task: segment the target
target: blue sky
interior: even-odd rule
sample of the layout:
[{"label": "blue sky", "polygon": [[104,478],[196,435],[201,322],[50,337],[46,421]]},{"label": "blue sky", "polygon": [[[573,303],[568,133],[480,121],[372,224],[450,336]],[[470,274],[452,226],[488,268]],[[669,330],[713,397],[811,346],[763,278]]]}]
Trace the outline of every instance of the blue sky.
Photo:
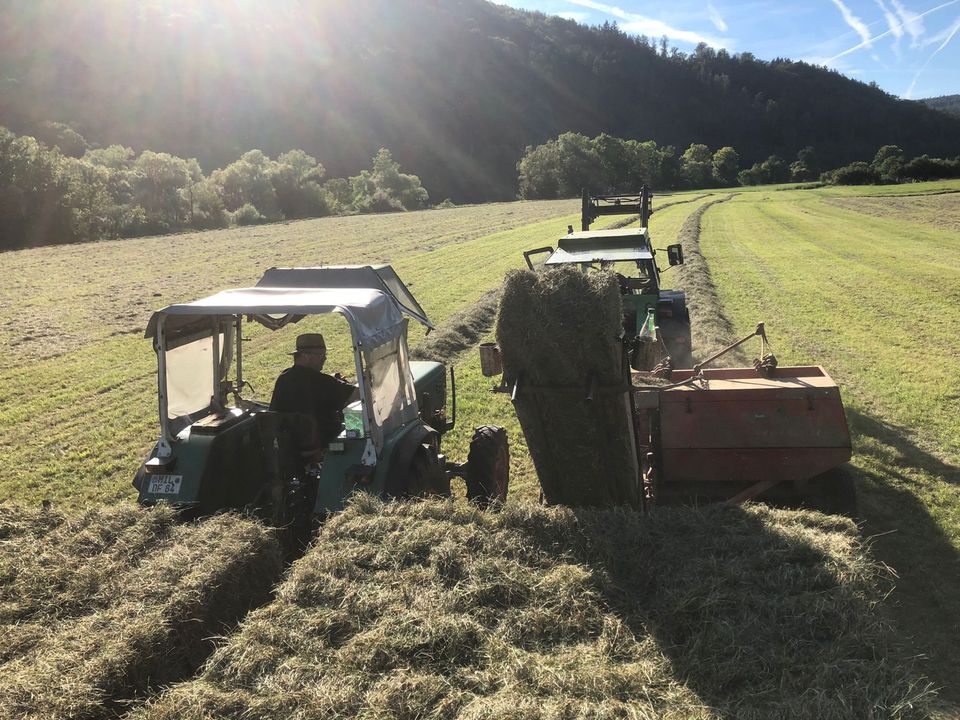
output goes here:
[{"label": "blue sky", "polygon": [[960,93],[960,0],[663,0],[493,0],[501,4],[562,16],[590,25],[616,21],[625,32],[659,38],[666,34],[671,44],[686,52],[702,41],[732,53],[749,52],[762,59],[785,57],[828,66],[860,81],[875,82],[887,92],[905,98],[919,98]]}]

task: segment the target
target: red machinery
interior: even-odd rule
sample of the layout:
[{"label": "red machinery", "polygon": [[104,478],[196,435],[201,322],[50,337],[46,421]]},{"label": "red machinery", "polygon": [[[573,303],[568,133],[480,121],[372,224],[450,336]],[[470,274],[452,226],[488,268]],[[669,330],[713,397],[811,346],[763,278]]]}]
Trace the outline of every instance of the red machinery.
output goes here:
[{"label": "red machinery", "polygon": [[[647,506],[675,502],[743,502],[751,499],[780,500],[793,504],[803,503],[828,512],[851,513],[855,511],[854,485],[842,466],[851,458],[851,439],[838,386],[820,366],[777,367],[776,359],[762,350],[753,367],[705,369],[705,365],[755,336],[766,339],[762,322],[754,332],[689,370],[665,370],[666,378],[655,379],[651,373],[625,371],[625,382],[604,394],[591,390],[584,399],[585,387],[535,387],[507,377],[498,389],[510,393],[528,441],[547,502],[565,502],[553,476],[564,470],[588,483],[589,467],[558,469],[535,443],[542,442],[544,428],[532,426],[545,420],[544,397],[567,397],[585,408],[598,402],[611,411],[603,422],[609,431],[616,416],[631,424],[630,431],[636,442],[634,468],[615,468],[635,479],[634,490],[621,495],[630,504]],[[491,356],[498,351],[491,344],[480,350],[484,375],[500,374],[499,362]],[[594,423],[604,414],[585,410],[580,416],[583,423]],[[613,407],[630,408],[626,414]]]}]

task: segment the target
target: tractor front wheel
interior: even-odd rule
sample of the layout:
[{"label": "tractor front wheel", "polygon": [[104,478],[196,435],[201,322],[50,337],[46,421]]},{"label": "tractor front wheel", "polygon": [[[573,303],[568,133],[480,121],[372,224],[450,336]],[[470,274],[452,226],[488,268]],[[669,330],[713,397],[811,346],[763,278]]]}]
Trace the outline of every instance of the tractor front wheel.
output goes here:
[{"label": "tractor front wheel", "polygon": [[476,428],[470,444],[466,472],[467,499],[485,509],[491,505],[503,504],[506,500],[509,483],[509,450],[506,430],[501,427],[488,425]]}]

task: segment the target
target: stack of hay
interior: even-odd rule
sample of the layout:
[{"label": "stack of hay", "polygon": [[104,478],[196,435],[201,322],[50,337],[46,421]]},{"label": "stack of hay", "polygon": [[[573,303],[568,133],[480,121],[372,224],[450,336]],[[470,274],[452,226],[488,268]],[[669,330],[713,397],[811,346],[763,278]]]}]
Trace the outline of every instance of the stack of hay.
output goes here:
[{"label": "stack of hay", "polygon": [[879,568],[869,561],[852,522],[811,513],[722,506],[664,511],[647,516],[624,510],[587,510],[509,505],[497,515],[443,501],[387,504],[360,495],[352,506],[329,522],[313,548],[295,564],[273,603],[250,614],[194,680],[171,688],[130,720],[282,719],[361,718],[373,720],[401,719],[714,718],[925,718],[930,693],[890,651],[890,630],[877,618]]},{"label": "stack of hay", "polygon": [[266,603],[282,569],[280,550],[273,533],[252,520],[226,515],[191,525],[177,525],[169,508],[146,510],[128,505],[86,512],[78,517],[23,511],[19,520],[14,510],[0,515],[0,599],[0,719],[117,717],[130,701],[146,696],[152,688],[191,675],[213,649],[211,637],[234,625],[252,607]]},{"label": "stack of hay", "polygon": [[569,266],[543,272],[513,271],[505,278],[496,325],[496,338],[501,349],[506,383],[520,382],[514,403],[545,497],[548,503],[578,506],[640,505],[636,444],[632,431],[626,361],[620,337],[623,329],[622,304],[618,283],[612,273],[583,273]]}]

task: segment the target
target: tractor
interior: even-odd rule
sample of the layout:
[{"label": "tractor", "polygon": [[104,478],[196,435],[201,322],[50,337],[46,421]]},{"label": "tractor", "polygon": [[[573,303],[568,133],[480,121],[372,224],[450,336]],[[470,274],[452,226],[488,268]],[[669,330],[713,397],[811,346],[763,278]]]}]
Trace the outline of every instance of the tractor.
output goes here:
[{"label": "tractor", "polygon": [[[684,291],[664,288],[661,283],[661,271],[656,260],[657,250],[652,246],[648,226],[652,213],[652,194],[645,185],[639,193],[630,195],[591,196],[585,188],[582,193],[581,231],[576,232],[569,225],[567,234],[559,239],[556,248],[546,246],[523,252],[530,270],[575,264],[585,271],[592,269],[605,269],[617,273],[624,306],[624,329],[629,345],[631,366],[637,370],[649,370],[661,363],[674,367],[688,367],[692,364],[690,319]],[[640,227],[597,230],[590,231],[590,226],[597,217],[622,214],[639,215]],[[684,264],[683,252],[681,244],[673,244],[666,247],[669,266]]]},{"label": "tractor", "polygon": [[[451,401],[449,418],[447,412],[447,371],[441,363],[409,361],[407,342],[408,323],[411,318],[430,330],[434,327],[413,294],[389,265],[269,269],[254,287],[226,290],[202,299],[168,306],[152,315],[145,333],[157,353],[160,438],[133,480],[142,505],[167,502],[190,514],[203,515],[229,509],[252,511],[275,525],[304,531],[319,519],[342,509],[352,493],[363,491],[387,498],[450,494],[452,477],[465,478],[467,498],[483,506],[505,501],[509,480],[509,452],[505,430],[492,425],[476,428],[466,463],[449,462],[441,450],[442,439],[456,424],[456,383],[453,368],[449,370]],[[244,321],[279,332],[309,317],[334,313],[343,317],[349,327],[359,399],[345,408],[342,431],[308,463],[297,440],[297,426],[302,417],[270,411],[268,403],[256,398],[244,376]]]}]

